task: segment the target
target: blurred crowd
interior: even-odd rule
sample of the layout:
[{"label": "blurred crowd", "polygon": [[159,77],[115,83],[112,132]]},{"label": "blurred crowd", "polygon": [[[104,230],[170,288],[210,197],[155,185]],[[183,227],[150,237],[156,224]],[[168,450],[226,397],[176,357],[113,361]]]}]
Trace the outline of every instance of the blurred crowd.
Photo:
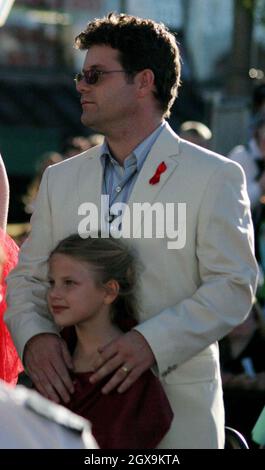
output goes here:
[{"label": "blurred crowd", "polygon": [[[246,177],[254,227],[256,256],[260,269],[260,276],[256,302],[250,314],[243,324],[237,327],[227,336],[220,341],[220,351],[226,418],[226,425],[239,429],[247,439],[251,447],[255,447],[251,432],[265,403],[265,255],[265,82],[255,87],[252,98],[252,111],[250,120],[248,141],[246,145],[238,145],[226,156],[238,163],[243,167]],[[211,130],[201,122],[188,121],[183,123],[180,128],[180,136],[185,139],[195,144],[210,148],[212,135]]]},{"label": "blurred crowd", "polygon": [[89,137],[81,136],[68,137],[63,143],[61,152],[53,151],[46,152],[37,159],[36,169],[35,174],[29,184],[27,190],[22,199],[25,213],[28,217],[28,222],[7,224],[8,233],[16,242],[20,246],[28,235],[30,230],[30,225],[29,220],[32,213],[33,213],[35,201],[43,174],[47,167],[59,163],[64,160],[78,155],[87,150],[97,145],[100,145],[103,141],[103,136],[99,134],[91,134]]}]

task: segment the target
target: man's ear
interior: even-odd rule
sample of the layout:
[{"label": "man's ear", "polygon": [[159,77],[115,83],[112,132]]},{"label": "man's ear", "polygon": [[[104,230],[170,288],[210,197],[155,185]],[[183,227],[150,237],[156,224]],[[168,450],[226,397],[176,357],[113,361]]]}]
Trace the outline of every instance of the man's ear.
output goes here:
[{"label": "man's ear", "polygon": [[145,69],[139,72],[138,72],[135,78],[137,80],[138,90],[138,95],[139,97],[143,97],[150,93],[150,91],[154,92],[155,88],[155,77],[153,71],[150,69]]},{"label": "man's ear", "polygon": [[119,293],[119,284],[116,280],[112,279],[113,280],[109,280],[104,286],[105,292],[104,303],[107,305],[109,305],[114,302],[114,301],[117,297]]}]

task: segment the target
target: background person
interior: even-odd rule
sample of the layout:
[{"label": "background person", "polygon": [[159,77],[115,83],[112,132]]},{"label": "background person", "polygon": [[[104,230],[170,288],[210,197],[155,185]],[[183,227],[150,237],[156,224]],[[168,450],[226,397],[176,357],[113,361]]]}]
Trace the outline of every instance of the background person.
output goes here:
[{"label": "background person", "polygon": [[260,198],[265,194],[265,164],[264,166],[265,158],[265,113],[256,115],[256,116],[252,126],[253,130],[253,134],[252,137],[246,146],[241,145],[237,146],[229,153],[228,157],[232,160],[238,163],[243,167],[247,181],[247,188],[253,212],[257,208],[260,202]]},{"label": "background person", "polygon": [[104,136],[103,136],[99,134],[93,134],[87,137],[81,136],[70,137],[64,142],[62,150],[62,154],[64,159],[70,158],[79,154],[95,146],[100,145],[102,144],[104,140]]},{"label": "background person", "polygon": [[0,274],[0,378],[14,385],[16,384],[19,372],[23,369],[21,362],[18,356],[9,332],[4,322],[3,317],[6,310],[6,285],[5,281],[6,277],[12,268],[16,265],[18,256],[18,247],[8,235],[6,232],[6,227],[9,202],[9,185],[4,163],[0,154],[0,248],[1,252],[0,267],[1,265]]},{"label": "background person", "polygon": [[181,124],[179,134],[180,137],[190,142],[201,146],[206,148],[210,148],[210,142],[212,138],[212,133],[208,127],[204,124],[200,122],[196,121],[186,121]]},{"label": "background person", "polygon": [[264,404],[265,388],[265,324],[262,312],[256,304],[247,319],[240,325],[235,328],[231,333],[221,340],[220,347],[220,352],[224,393],[224,400],[226,415],[226,425],[234,428],[243,433],[252,448],[254,445],[251,438],[251,431],[261,411]]},{"label": "background person", "polygon": [[228,156],[232,160],[240,164],[243,168],[245,172],[247,183],[247,188],[251,204],[255,235],[255,251],[256,257],[261,266],[261,270],[263,270],[263,277],[265,272],[264,245],[264,232],[265,212],[264,208],[265,196],[265,113],[256,115],[253,121],[252,128],[253,133],[252,137],[246,146],[239,145],[233,149]]},{"label": "background person", "polygon": [[[180,79],[179,51],[174,36],[161,24],[131,16],[111,14],[107,17],[92,21],[76,40],[77,47],[87,50],[82,73],[77,75],[77,85],[82,107],[82,123],[105,136],[104,146],[95,147],[79,156],[48,168],[44,174],[32,220],[32,231],[28,241],[24,243],[18,268],[9,277],[9,310],[6,320],[33,381],[50,399],[69,401],[74,388],[67,368],[73,367],[71,357],[58,335],[58,330],[47,310],[46,294],[47,262],[50,253],[58,241],[77,231],[82,216],[77,213],[81,204],[88,201],[100,210],[101,194],[110,195],[110,209],[100,215],[113,229],[113,202],[127,203],[130,209],[134,203],[162,204],[165,210],[166,204],[184,202],[186,206],[186,242],[181,249],[168,249],[169,236],[157,237],[154,229],[153,237],[148,239],[141,235],[141,221],[135,228],[135,236],[130,239],[144,267],[140,280],[140,302],[139,325],[100,349],[100,356],[95,367],[97,371],[89,380],[94,384],[111,374],[110,379],[103,388],[104,394],[116,389],[124,394],[149,367],[156,367],[174,414],[171,429],[159,445],[163,448],[222,448],[224,443],[224,415],[217,341],[245,318],[251,307],[256,286],[257,268],[253,252],[253,237],[247,192],[241,168],[233,162],[179,138],[163,119],[170,115],[170,109],[176,97]],[[90,231],[98,231],[97,217],[91,221]],[[125,377],[120,374],[120,367],[130,367]]]},{"label": "background person", "polygon": [[25,205],[25,212],[29,214],[33,213],[35,205],[35,201],[37,196],[42,176],[45,170],[49,166],[53,165],[62,161],[64,157],[60,153],[52,151],[50,152],[45,152],[38,163],[36,173],[33,179],[27,189],[27,192],[23,198],[23,201]]}]

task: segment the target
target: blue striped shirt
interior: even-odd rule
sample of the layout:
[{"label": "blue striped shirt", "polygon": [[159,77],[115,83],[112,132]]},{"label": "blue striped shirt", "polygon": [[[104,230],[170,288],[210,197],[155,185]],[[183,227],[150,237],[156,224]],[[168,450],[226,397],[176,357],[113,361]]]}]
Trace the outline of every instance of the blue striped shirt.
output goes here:
[{"label": "blue striped shirt", "polygon": [[109,196],[110,206],[114,203],[120,202],[125,203],[127,202],[133,189],[137,178],[152,147],[165,126],[165,121],[163,121],[156,130],[137,146],[129,156],[124,160],[124,166],[120,165],[111,154],[106,141],[103,146],[103,151],[101,157],[101,161],[103,168],[103,179],[102,194]]}]

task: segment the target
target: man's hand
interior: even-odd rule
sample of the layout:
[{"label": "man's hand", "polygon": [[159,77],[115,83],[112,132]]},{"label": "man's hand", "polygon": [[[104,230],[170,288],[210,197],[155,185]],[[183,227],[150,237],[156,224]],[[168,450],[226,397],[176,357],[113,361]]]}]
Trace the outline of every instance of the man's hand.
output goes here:
[{"label": "man's hand", "polygon": [[116,371],[107,384],[103,387],[102,391],[105,395],[118,386],[118,392],[122,393],[128,389],[140,376],[144,372],[155,364],[155,357],[150,347],[144,337],[137,330],[133,330],[123,335],[98,350],[100,354],[100,358],[94,363],[94,369],[95,373],[90,378],[91,383],[95,383],[99,381],[104,377]]},{"label": "man's hand", "polygon": [[72,381],[67,369],[72,369],[72,360],[66,345],[64,341],[58,336],[54,334],[45,334],[47,333],[34,336],[28,341],[26,345],[23,359],[26,370],[38,391],[47,398],[59,404],[61,400],[66,403],[70,400],[70,395],[74,390]]}]

